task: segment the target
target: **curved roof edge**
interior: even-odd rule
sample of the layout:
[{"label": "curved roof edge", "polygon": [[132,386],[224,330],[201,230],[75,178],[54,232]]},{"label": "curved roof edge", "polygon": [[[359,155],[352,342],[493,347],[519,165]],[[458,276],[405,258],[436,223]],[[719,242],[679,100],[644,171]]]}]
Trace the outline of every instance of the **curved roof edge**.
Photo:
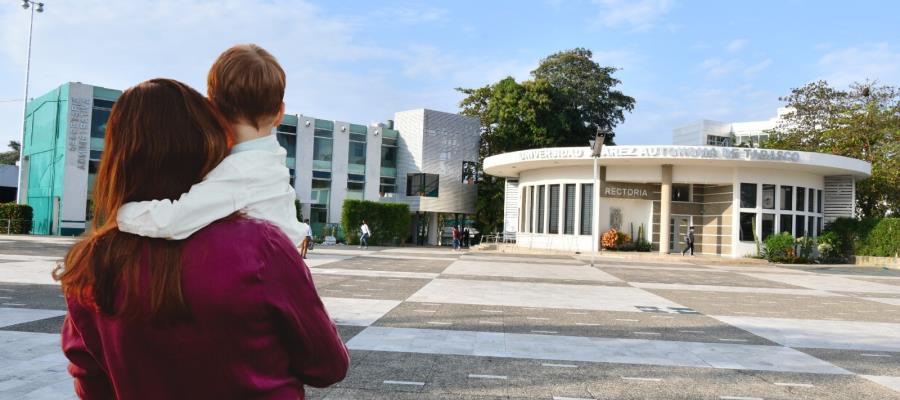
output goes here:
[{"label": "curved roof edge", "polygon": [[[850,175],[860,180],[871,176],[871,164],[858,159],[828,154],[798,151],[765,149],[705,146],[642,145],[640,146],[604,146],[599,162],[602,166],[631,165],[700,165],[730,167],[788,168],[829,175]],[[592,162],[591,149],[587,146],[532,149],[500,154],[486,158],[483,165],[485,173],[496,176],[514,177],[523,171],[545,168],[588,165]]]}]

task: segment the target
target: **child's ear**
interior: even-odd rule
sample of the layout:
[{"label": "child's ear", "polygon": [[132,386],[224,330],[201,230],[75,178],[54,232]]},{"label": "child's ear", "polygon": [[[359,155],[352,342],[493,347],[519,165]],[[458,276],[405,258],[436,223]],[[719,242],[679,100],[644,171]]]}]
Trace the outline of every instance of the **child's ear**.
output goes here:
[{"label": "child's ear", "polygon": [[276,127],[281,124],[282,121],[284,117],[285,111],[285,105],[282,101],[279,111],[272,124],[275,128]]}]

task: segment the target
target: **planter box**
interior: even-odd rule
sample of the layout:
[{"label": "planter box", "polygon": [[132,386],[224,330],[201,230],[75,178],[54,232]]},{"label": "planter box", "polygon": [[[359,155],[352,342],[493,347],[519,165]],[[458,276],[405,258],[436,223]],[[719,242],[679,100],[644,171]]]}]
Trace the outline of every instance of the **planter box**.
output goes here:
[{"label": "planter box", "polygon": [[900,258],[896,257],[885,257],[863,256],[853,256],[852,259],[853,264],[863,266],[885,266],[895,268],[900,268]]}]

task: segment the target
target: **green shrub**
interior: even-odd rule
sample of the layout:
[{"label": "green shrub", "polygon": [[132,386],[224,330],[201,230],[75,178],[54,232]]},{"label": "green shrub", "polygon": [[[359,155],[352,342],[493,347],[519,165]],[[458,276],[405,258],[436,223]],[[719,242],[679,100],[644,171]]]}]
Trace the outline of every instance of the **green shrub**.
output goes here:
[{"label": "green shrub", "polygon": [[865,256],[892,257],[896,254],[900,253],[900,218],[881,218],[874,226],[862,239],[857,248],[855,254]]},{"label": "green shrub", "polygon": [[768,261],[773,262],[788,263],[793,262],[797,259],[794,247],[795,241],[794,237],[790,233],[782,232],[784,233],[770,235],[765,242],[764,256]]},{"label": "green shrub", "polygon": [[7,222],[9,225],[9,234],[26,234],[30,233],[32,228],[33,210],[31,205],[11,203],[2,203],[0,206],[0,233],[6,233]]},{"label": "green shrub", "polygon": [[826,226],[826,232],[832,232],[838,237],[840,245],[840,255],[844,258],[848,258],[853,255],[868,256],[891,257],[900,252],[900,218],[867,218],[858,220],[850,218],[839,218]]},{"label": "green shrub", "polygon": [[842,245],[841,240],[837,233],[830,231],[826,231],[817,237],[818,244],[817,248],[819,255],[820,261],[824,263],[834,263],[845,262],[845,259],[842,253]]},{"label": "green shrub", "polygon": [[372,234],[369,240],[369,244],[376,245],[391,245],[395,243],[403,244],[409,235],[410,227],[410,214],[408,205],[400,203],[385,203],[362,200],[345,200],[342,207],[342,215],[341,222],[346,242],[350,244],[358,244],[360,234],[359,230],[362,220],[366,220]]}]

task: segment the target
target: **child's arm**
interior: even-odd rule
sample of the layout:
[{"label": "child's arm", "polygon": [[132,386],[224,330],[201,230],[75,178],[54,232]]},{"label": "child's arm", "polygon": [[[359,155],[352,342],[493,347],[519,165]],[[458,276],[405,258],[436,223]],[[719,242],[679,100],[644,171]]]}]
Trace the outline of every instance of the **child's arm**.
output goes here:
[{"label": "child's arm", "polygon": [[118,227],[121,231],[149,237],[172,239],[183,239],[213,222],[229,215],[245,207],[250,200],[250,196],[246,189],[248,185],[248,178],[227,159],[209,173],[204,180],[194,185],[177,200],[157,200],[125,203],[119,210],[117,216]]}]

